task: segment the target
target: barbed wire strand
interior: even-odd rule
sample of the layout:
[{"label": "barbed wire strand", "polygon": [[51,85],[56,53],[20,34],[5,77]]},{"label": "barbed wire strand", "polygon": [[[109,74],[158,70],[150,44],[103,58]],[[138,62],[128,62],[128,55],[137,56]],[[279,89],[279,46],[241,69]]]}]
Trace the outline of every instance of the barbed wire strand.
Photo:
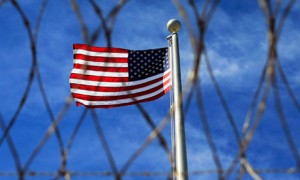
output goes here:
[{"label": "barbed wire strand", "polygon": [[[267,80],[262,97],[258,105],[258,108],[256,116],[254,117],[254,121],[251,127],[249,127],[248,131],[245,133],[240,152],[241,165],[244,167],[247,167],[247,161],[245,158],[246,150],[248,145],[252,139],[258,126],[259,125],[265,111],[266,107],[266,103],[269,96],[270,91],[274,78],[274,41],[269,41],[269,51],[267,60],[267,64],[265,77]],[[260,0],[260,4],[263,11],[265,15],[269,22],[269,29],[268,34],[269,40],[274,40],[270,37],[272,37],[272,24],[273,26],[272,20],[269,15],[269,13],[272,13],[271,6],[268,2],[261,2]],[[242,179],[242,178],[246,169],[248,168],[241,168],[240,171],[238,179]],[[254,177],[253,175],[252,177],[257,179],[261,179],[256,173]]]},{"label": "barbed wire strand", "polygon": [[282,4],[282,0],[276,0],[275,6],[274,9],[274,15],[276,18],[279,12],[280,8],[280,7]]},{"label": "barbed wire strand", "polygon": [[[55,119],[55,116],[50,106],[48,98],[44,87],[41,75],[38,64],[38,60],[37,62],[36,71],[36,76],[39,88],[42,95],[43,100],[47,110],[48,114],[50,118],[51,123],[53,123]],[[48,3],[48,0],[44,0],[41,5],[40,8],[35,28],[33,34],[36,45],[38,42],[38,34],[44,12]],[[64,144],[62,138],[62,136],[60,131],[56,126],[55,129],[55,135],[57,139],[61,156],[61,160],[62,162],[65,156],[64,148]]]},{"label": "barbed wire strand", "polygon": [[[276,34],[278,41],[279,39],[279,38],[282,32],[282,28],[284,27],[284,23],[286,22],[286,19],[291,10],[294,5],[296,1],[297,0],[289,0],[289,1],[285,8],[284,9],[284,10],[279,20],[278,26],[277,26],[276,30]],[[276,13],[274,16],[276,17]],[[278,4],[280,4],[279,1]]]},{"label": "barbed wire strand", "polygon": [[300,159],[298,151],[293,139],[292,135],[288,126],[288,124],[285,116],[283,110],[278,87],[277,82],[276,75],[274,80],[273,87],[273,91],[275,102],[275,104],[279,119],[281,123],[281,126],[283,130],[285,135],[290,149],[298,167],[299,170],[300,168]]},{"label": "barbed wire strand", "polygon": [[[206,19],[207,17],[208,21],[211,19],[213,12],[214,12],[219,1],[214,1],[212,6],[210,10],[207,11],[210,13],[206,13],[207,8],[208,9],[209,5],[209,1],[206,1],[203,9],[201,17],[200,16],[197,9],[194,1],[193,0],[189,0],[189,3],[193,10],[194,14],[196,17],[198,21],[198,28],[200,31],[200,45],[198,45],[198,53],[195,59],[200,59],[203,49],[204,49],[205,60],[206,60],[208,68],[209,73],[214,85],[219,97],[220,97],[221,103],[227,115],[227,117],[234,132],[237,142],[237,143],[240,147],[240,136],[230,111],[225,100],[221,90],[215,78],[211,67],[209,62],[207,53],[204,47],[204,38],[201,38],[201,36],[204,36],[206,27]],[[181,11],[185,11],[183,7],[179,5],[176,5],[180,7]],[[189,96],[188,100],[188,104],[189,103],[192,96]],[[197,68],[195,68],[194,73],[198,72]],[[197,63],[196,65],[195,63],[194,67],[198,67]],[[186,16],[185,13],[181,13]],[[175,3],[179,4],[178,2]],[[189,22],[190,21],[186,22],[189,23]]]},{"label": "barbed wire strand", "polygon": [[[22,170],[20,157],[16,147],[15,146],[14,142],[13,141],[13,140],[9,134],[7,136],[7,142],[11,153],[14,159],[16,167],[16,171],[19,173],[21,173]],[[4,119],[3,120],[2,116],[0,112],[0,125],[2,130],[5,131],[6,127]]]},{"label": "barbed wire strand", "polygon": [[[73,176],[113,176],[117,179],[127,176],[166,176],[170,179],[174,173],[168,172],[126,172],[133,163],[156,138],[157,138],[170,160],[170,155],[169,148],[164,137],[160,132],[168,125],[170,113],[169,111],[156,127],[154,122],[147,111],[140,105],[136,105],[138,110],[151,129],[150,133],[143,144],[132,154],[119,171],[115,163],[109,144],[101,127],[99,119],[95,110],[84,109],[74,129],[67,145],[65,149],[58,126],[68,111],[73,101],[71,95],[67,98],[65,103],[56,118],[49,103],[38,65],[37,52],[37,42],[39,30],[42,19],[48,0],[42,2],[34,29],[31,29],[30,22],[28,18],[16,0],[10,0],[10,1],[21,17],[22,20],[29,37],[32,60],[27,83],[23,94],[16,110],[6,127],[5,122],[0,113],[0,125],[3,131],[0,141],[0,147],[5,139],[6,139],[16,165],[16,172],[0,172],[0,176],[18,176],[22,179],[27,176],[49,176],[58,178],[63,176],[68,179]],[[189,172],[189,176],[209,174],[217,174],[219,179],[225,179],[231,174],[238,174],[238,179],[242,179],[243,175],[247,173],[255,179],[261,179],[260,174],[267,173],[281,173],[292,174],[299,173],[300,169],[300,160],[296,145],[283,110],[276,74],[281,78],[295,107],[300,111],[299,103],[286,77],[277,55],[277,42],[281,33],[287,18],[296,1],[294,0],[289,0],[287,4],[283,9],[282,15],[278,18],[282,2],[281,0],[277,0],[273,11],[270,0],[258,0],[268,25],[269,48],[268,57],[251,104],[247,113],[242,132],[243,136],[238,152],[232,161],[228,169],[224,171],[214,139],[210,129],[206,115],[202,94],[202,90],[200,78],[200,68],[203,54],[208,70],[209,74],[231,127],[236,139],[240,139],[238,130],[228,105],[215,76],[205,47],[204,39],[206,35],[207,26],[218,6],[219,0],[207,0],[204,4],[201,16],[194,0],[187,0],[188,4],[192,9],[197,22],[195,30],[191,22],[192,18],[179,0],[171,0],[184,20],[187,27],[194,55],[194,65],[189,72],[188,80],[184,89],[182,98],[185,102],[185,113],[189,110],[192,99],[195,97],[203,126],[204,132],[213,156],[213,160],[216,165],[217,169],[209,170],[198,170]],[[267,107],[267,100],[272,89],[276,110],[288,144],[298,168],[280,169],[256,169],[252,167],[246,158],[246,150],[252,139]],[[19,155],[9,132],[18,119],[20,113],[28,99],[28,95],[35,77],[37,78],[39,88],[51,122],[41,141],[36,147],[22,168]],[[104,149],[113,172],[106,171],[84,172],[67,170],[68,155],[79,130],[89,110],[100,141]],[[70,3],[79,21],[82,37],[85,43],[93,45],[98,39],[102,32],[104,32],[108,48],[112,46],[112,34],[117,15],[129,0],[120,0],[105,17],[100,7],[95,0],[89,0],[95,13],[99,17],[100,23],[94,32],[89,37],[89,28],[87,24],[76,0],[70,0]],[[31,165],[38,154],[44,147],[47,142],[54,133],[58,142],[62,158],[60,167],[57,172],[41,172],[29,170]],[[4,4],[8,2],[7,0],[0,0],[0,8]],[[241,165],[240,169],[236,171],[234,170],[239,161]],[[171,166],[173,161],[171,157]],[[249,122],[253,119],[252,123]]]},{"label": "barbed wire strand", "polygon": [[280,61],[275,62],[278,64],[276,65],[280,74],[281,78],[282,79],[287,90],[291,99],[298,111],[300,111],[300,104],[295,95],[295,94],[292,89],[289,83],[282,67],[280,63]]},{"label": "barbed wire strand", "polygon": [[[113,176],[113,173],[108,171],[69,171],[67,172],[70,176],[75,177],[104,177]],[[259,169],[254,169],[256,173],[263,174],[293,174],[300,173],[299,169],[293,168],[284,168],[280,169],[276,168],[272,169],[265,169],[261,168]],[[169,172],[128,172],[124,174],[123,173],[123,177],[152,177],[167,176]],[[33,171],[29,171],[26,176],[29,177],[53,177],[57,175],[57,172],[51,172]],[[202,170],[190,171],[188,175],[192,176],[212,175],[217,173],[217,170],[213,169],[208,169],[206,170]],[[18,173],[14,172],[0,172],[0,176],[9,177],[13,177],[18,176]]]},{"label": "barbed wire strand", "polygon": [[[255,116],[255,109],[259,99],[259,94],[261,93],[263,85],[265,81],[265,75],[267,64],[268,63],[266,63],[261,74],[254,96],[252,100],[249,108],[245,118],[242,130],[242,134],[244,137],[246,133],[249,129],[250,123],[252,117]],[[227,177],[231,174],[238,163],[240,159],[238,158],[243,157],[247,156],[246,155],[244,152],[239,151],[235,157],[233,159],[225,173],[225,177]],[[244,158],[242,162],[247,163]],[[240,153],[242,154],[239,154]]]},{"label": "barbed wire strand", "polygon": [[29,158],[28,159],[25,163],[24,167],[23,169],[25,175],[30,166],[40,151],[44,146],[46,143],[50,138],[55,131],[55,130],[65,115],[68,111],[70,107],[72,102],[73,102],[73,98],[70,96],[69,96],[66,101],[65,105],[64,106],[58,114],[56,118],[51,124],[48,128],[41,141],[40,142],[33,151]]},{"label": "barbed wire strand", "polygon": [[[45,104],[49,115],[51,120],[53,121],[54,117],[52,111],[48,102],[46,94],[44,89],[39,71],[37,59],[36,54],[36,50],[37,36],[39,27],[42,20],[42,16],[48,0],[44,0],[39,11],[39,12],[34,32],[33,33],[30,27],[30,23],[24,12],[22,10],[17,1],[11,1],[12,3],[18,11],[22,18],[28,32],[30,38],[32,54],[34,64],[35,64],[30,73],[30,78],[29,82],[31,83],[30,86],[27,86],[25,93],[21,101],[21,102],[25,102],[19,107],[18,111],[21,111],[22,108],[26,101],[32,82],[33,84],[34,74],[36,74],[38,80],[38,84]],[[60,133],[56,128],[56,133],[61,152],[63,155],[63,145]],[[10,120],[9,126],[6,128],[7,133],[14,124],[16,120],[19,113],[16,113],[15,116],[11,122]],[[6,132],[4,132],[4,137],[6,133]]]},{"label": "barbed wire strand", "polygon": [[2,5],[6,3],[8,1],[6,0],[1,0],[0,3],[0,7],[1,9]]},{"label": "barbed wire strand", "polygon": [[73,144],[79,130],[81,126],[84,121],[87,114],[88,110],[86,107],[83,112],[82,112],[80,117],[78,121],[75,126],[74,130],[73,130],[69,140],[64,150],[65,154],[64,158],[58,171],[59,172],[55,178],[57,180],[61,177],[59,176],[64,176],[66,174],[67,168],[68,158]]},{"label": "barbed wire strand", "polygon": [[[239,148],[241,148],[241,141],[240,134],[238,130],[237,126],[229,108],[226,101],[221,89],[213,72],[213,70],[211,66],[207,51],[204,45],[204,59],[206,63],[208,72],[210,77],[212,81],[219,98],[220,98],[221,103],[222,107],[223,107],[232,130],[236,140],[236,142]],[[256,177],[258,177],[253,170],[252,166],[250,165],[246,159],[246,154],[245,154],[241,157],[243,157],[243,160],[245,167],[250,175],[256,179],[260,179]],[[225,175],[224,173],[224,177],[226,177]]]},{"label": "barbed wire strand", "polygon": [[116,179],[116,180],[120,180],[121,178],[120,173],[119,175],[118,169],[117,167],[111,151],[109,147],[108,143],[106,139],[99,121],[99,119],[94,109],[91,109],[90,112],[92,116],[93,121],[95,126],[96,131],[101,142],[107,157],[113,172]]},{"label": "barbed wire strand", "polygon": [[73,9],[79,21],[82,35],[83,40],[88,44],[90,44],[89,41],[89,33],[88,28],[84,19],[81,12],[77,2],[76,0],[70,0],[71,6]]},{"label": "barbed wire strand", "polygon": [[30,28],[30,23],[28,19],[20,7],[16,0],[12,0],[9,2],[11,2],[17,11],[20,15],[23,21],[25,28],[27,31],[29,38],[31,50],[31,55],[32,57],[31,62],[31,66],[30,68],[28,82],[27,82],[25,90],[20,101],[16,111],[11,119],[8,124],[0,139],[0,147],[7,136],[10,130],[16,122],[19,115],[24,106],[25,102],[27,101],[28,95],[30,91],[31,87],[33,83],[35,73],[35,69],[37,60],[36,49],[36,45],[33,38],[33,34]]},{"label": "barbed wire strand", "polygon": [[[267,20],[269,26],[268,27],[269,48],[269,52],[266,74],[266,78],[268,78],[268,81],[266,86],[266,90],[270,91],[270,86],[274,86],[276,84],[275,77],[276,79],[275,70],[275,63],[277,59],[277,49],[276,51],[277,38],[275,37],[278,37],[275,30],[276,22],[276,17],[273,16],[271,5],[269,1],[259,1],[260,3],[261,8]],[[285,132],[289,142],[290,147],[292,150],[297,163],[298,155],[294,149],[294,145],[288,129],[286,126],[284,128],[284,122],[286,122],[280,105],[280,101],[276,94],[274,94],[276,100],[274,101],[276,102],[277,114],[278,112]],[[262,102],[264,101],[263,99],[267,99],[266,93],[261,100],[259,107],[264,107],[266,102]],[[291,8],[291,4],[289,4],[284,13],[284,16],[286,16]],[[258,125],[259,119],[255,119],[258,121],[255,121],[253,127],[252,125],[252,130],[256,129]],[[249,143],[250,137],[246,135],[245,138],[245,143],[244,145]],[[254,134],[253,130],[251,134],[251,136]],[[281,21],[282,25],[284,21]],[[274,87],[273,89],[275,91],[276,91]],[[245,151],[245,147],[243,150]],[[278,4],[277,7],[279,6]]]},{"label": "barbed wire strand", "polygon": [[101,24],[100,24],[92,35],[91,38],[91,44],[94,44],[97,40],[100,34],[102,29],[104,30],[105,36],[105,37],[109,48],[111,46],[110,41],[111,43],[111,36],[109,34],[110,31],[107,26],[107,21],[104,17],[101,9],[94,0],[89,0],[90,3],[94,9],[95,12],[99,18],[101,22]]},{"label": "barbed wire strand", "polygon": [[208,122],[206,113],[204,108],[202,92],[200,82],[197,85],[196,94],[197,104],[200,114],[201,118],[200,118],[204,133],[206,137],[210,150],[211,150],[214,162],[217,168],[218,175],[218,179],[224,179],[223,174],[223,169],[221,161],[215,144],[214,139],[211,132]]},{"label": "barbed wire strand", "polygon": [[[188,0],[189,4],[192,8],[195,16],[198,23],[198,30],[200,35],[198,41],[193,42],[192,45],[194,45],[195,54],[193,70],[193,74],[192,76],[193,80],[192,91],[196,90],[196,96],[200,113],[201,114],[201,118],[200,118],[203,125],[204,133],[208,142],[211,151],[213,156],[213,159],[218,170],[218,175],[219,179],[223,179],[223,170],[221,162],[214,142],[208,124],[206,114],[204,109],[204,105],[202,101],[202,93],[200,88],[195,86],[199,86],[199,84],[196,84],[198,79],[198,75],[200,67],[201,55],[203,53],[204,45],[204,38],[206,26],[205,27],[205,22],[206,10],[208,9],[210,1],[206,1],[203,9],[201,17],[200,16],[198,12],[198,10],[194,1],[192,0]],[[188,27],[191,27],[190,22],[183,6],[179,1],[175,1],[177,7],[181,13],[181,14],[184,18],[186,24],[189,24]],[[193,93],[191,92],[188,98],[188,105],[191,101],[191,98]],[[189,37],[191,37],[195,38],[195,34],[193,34]],[[217,4],[216,0],[215,2],[214,0],[215,5],[213,7]],[[214,12],[214,8],[213,11],[208,11],[210,12]],[[192,32],[194,31],[189,31]]]},{"label": "barbed wire strand", "polygon": [[[134,161],[139,157],[142,153],[156,138],[161,131],[165,128],[168,123],[170,119],[170,115],[171,111],[170,110],[160,123],[156,126],[155,130],[152,131],[148,136],[142,145],[132,154],[124,164],[120,171],[122,173],[120,174],[125,174],[128,169],[133,162]],[[171,174],[172,176],[172,173]]]},{"label": "barbed wire strand", "polygon": [[[30,38],[32,54],[34,61],[33,61],[35,65],[33,69],[37,77],[39,87],[46,107],[51,121],[52,123],[54,120],[54,116],[49,104],[46,93],[45,92],[41,78],[40,71],[39,73],[38,63],[36,55],[37,53],[37,49],[36,47],[38,35],[40,24],[42,20],[43,13],[46,7],[48,1],[44,0],[41,5],[37,19],[36,25],[33,32],[32,31],[30,27],[30,23],[28,19],[23,11],[19,5],[17,1],[11,1],[12,3],[18,11],[21,16],[29,34]],[[63,158],[64,154],[63,148],[63,144],[61,136],[59,131],[55,126],[55,131],[61,153],[61,157]],[[15,121],[11,121],[11,127],[13,126],[14,122]],[[34,75],[33,73],[32,77],[32,81],[33,81]],[[9,128],[5,129],[9,131]],[[31,90],[28,90],[28,94],[29,92]]]},{"label": "barbed wire strand", "polygon": [[90,3],[93,7],[95,12],[99,18],[101,22],[101,23],[94,32],[91,37],[91,42],[89,43],[93,44],[96,42],[102,29],[104,30],[107,46],[110,47],[112,46],[111,39],[112,32],[116,17],[120,11],[125,5],[129,0],[120,0],[117,5],[117,6],[114,7],[107,16],[105,19],[104,17],[101,9],[95,1],[96,0],[89,0]]},{"label": "barbed wire strand", "polygon": [[239,132],[236,124],[232,114],[227,104],[227,101],[226,101],[221,89],[213,72],[212,66],[211,66],[207,51],[205,47],[204,48],[204,59],[206,63],[209,74],[212,81],[215,87],[215,89],[217,92],[218,96],[220,99],[222,105],[226,114],[227,118],[235,136],[237,143],[240,147],[241,143],[240,134]]},{"label": "barbed wire strand", "polygon": [[[136,104],[135,105],[143,116],[145,120],[151,128],[152,131],[155,131],[156,129],[156,128],[155,124],[147,111],[143,108],[141,104],[138,103]],[[160,144],[166,153],[170,161],[170,163],[173,163],[173,160],[170,153],[170,150],[169,150],[167,142],[164,137],[160,132],[157,132],[157,137]]]}]

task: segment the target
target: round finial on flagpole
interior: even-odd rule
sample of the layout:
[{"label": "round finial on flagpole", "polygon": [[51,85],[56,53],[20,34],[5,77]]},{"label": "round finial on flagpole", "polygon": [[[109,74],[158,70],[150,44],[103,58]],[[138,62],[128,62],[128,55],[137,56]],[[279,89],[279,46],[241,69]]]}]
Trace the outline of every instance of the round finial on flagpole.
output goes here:
[{"label": "round finial on flagpole", "polygon": [[177,33],[180,29],[181,28],[181,24],[180,21],[179,21],[175,19],[170,19],[167,24],[167,29],[168,27],[169,32],[173,33]]}]

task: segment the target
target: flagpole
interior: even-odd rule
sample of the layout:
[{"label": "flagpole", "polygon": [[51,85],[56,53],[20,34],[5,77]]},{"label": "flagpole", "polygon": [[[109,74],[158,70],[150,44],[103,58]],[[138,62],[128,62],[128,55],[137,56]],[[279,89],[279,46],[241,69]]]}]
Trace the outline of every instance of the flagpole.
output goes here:
[{"label": "flagpole", "polygon": [[175,133],[175,148],[176,174],[178,180],[188,180],[188,171],[187,162],[186,147],[185,134],[184,121],[184,117],[182,99],[182,87],[181,83],[180,60],[178,44],[178,37],[177,32],[181,29],[181,25],[179,21],[174,19],[168,20],[167,26],[168,30],[172,33],[172,55],[173,63],[172,61],[173,71],[173,83],[174,101]]}]

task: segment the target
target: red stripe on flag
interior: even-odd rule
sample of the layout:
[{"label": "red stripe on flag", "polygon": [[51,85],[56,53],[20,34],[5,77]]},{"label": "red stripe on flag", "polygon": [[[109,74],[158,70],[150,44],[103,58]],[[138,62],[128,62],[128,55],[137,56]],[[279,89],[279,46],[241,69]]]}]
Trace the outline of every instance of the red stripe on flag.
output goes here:
[{"label": "red stripe on flag", "polygon": [[[130,86],[114,87],[104,87],[100,85],[101,86],[93,86],[78,84],[71,84],[71,88],[73,89],[77,89],[93,91],[106,92],[110,92],[127,91],[142,88],[158,82],[161,81],[163,82],[163,79],[165,79],[171,74],[169,73],[164,76],[165,77],[160,77],[151,81],[137,85]],[[105,82],[118,82],[117,80],[122,79],[120,78],[114,78],[112,79],[105,79]],[[101,82],[104,82],[103,77],[99,78],[98,76],[91,76],[95,78],[94,81],[99,81],[99,83],[101,78]],[[77,79],[81,79],[83,78],[77,76],[84,76],[82,75],[73,74],[70,76]],[[108,80],[115,80],[117,81],[106,81]],[[167,82],[171,81],[170,80],[170,79],[166,81]],[[128,78],[125,79],[128,80]],[[92,77],[87,77],[90,78]],[[87,78],[86,80],[88,80]]]},{"label": "red stripe on flag", "polygon": [[140,97],[138,96],[143,96],[159,90],[159,89],[163,89],[164,86],[161,84],[153,88],[149,89],[148,90],[136,93],[130,93],[130,91],[128,91],[128,94],[115,96],[94,96],[79,94],[74,93],[73,96],[75,98],[81,99],[83,100],[87,100],[92,102],[93,101],[110,101],[126,99]]},{"label": "red stripe on flag", "polygon": [[74,54],[74,59],[78,59],[90,61],[95,62],[106,62],[121,63],[126,63],[128,62],[128,58],[123,58],[119,57],[121,58],[107,57],[100,57],[90,56],[82,54]]},{"label": "red stripe on flag", "polygon": [[[92,90],[92,91],[97,92],[124,92],[128,91],[129,94],[130,92],[130,91],[134,90],[133,88],[129,86],[130,87],[97,87],[93,86],[93,88],[97,88],[96,90]],[[170,84],[170,79],[161,84],[157,85],[157,86],[147,90],[146,91],[147,87],[144,87],[145,90],[141,92],[145,92],[150,93],[152,92],[149,90],[155,91],[160,89],[157,87],[163,88],[165,85],[166,87],[169,82]],[[87,89],[86,86],[77,84],[71,84],[71,88],[73,89],[84,90],[90,91],[90,89]],[[87,96],[91,97],[91,99],[94,99],[90,101],[99,101],[92,97],[102,97],[100,96],[84,95],[84,96],[88,97]],[[83,100],[91,100],[87,98],[86,98]],[[114,99],[107,99],[110,100],[116,100]],[[78,97],[76,98],[80,99],[82,98]],[[114,97],[118,97],[116,96],[111,96]],[[134,93],[132,94],[136,94],[138,93]],[[78,94],[76,93],[75,93],[73,94]],[[156,88],[158,89],[153,89]],[[127,94],[126,96],[128,96]],[[139,94],[138,96],[140,96]],[[120,99],[122,99],[121,97]]]},{"label": "red stripe on flag", "polygon": [[126,49],[118,48],[114,48],[110,47],[112,48],[106,47],[99,47],[91,46],[83,44],[73,44],[73,49],[81,49],[90,51],[99,52],[109,52],[122,53],[126,53],[129,51]]},{"label": "red stripe on flag", "polygon": [[114,92],[127,91],[135,89],[131,87],[130,86],[126,87],[111,87],[95,86],[90,86],[78,84],[72,84],[70,85],[71,89],[76,89],[92,91],[103,92]]},{"label": "red stripe on flag", "polygon": [[161,97],[169,91],[170,87],[168,87],[165,91],[158,94],[149,98],[143,99],[144,100],[139,100],[135,101],[134,98],[132,102],[120,104],[110,105],[99,105],[93,106],[95,105],[89,106],[91,105],[85,105],[79,102],[76,102],[77,106],[83,105],[88,108],[106,108],[119,107],[124,106],[131,105],[139,103],[147,102],[155,100]]},{"label": "red stripe on flag", "polygon": [[74,68],[78,69],[87,70],[99,71],[112,72],[128,72],[128,68],[126,67],[106,67],[96,66],[84,65],[80,64],[76,64],[75,63]]},{"label": "red stripe on flag", "polygon": [[91,81],[106,82],[126,82],[128,81],[128,77],[111,77],[99,76],[85,75],[72,73],[70,77],[70,78],[74,79],[87,80]]}]

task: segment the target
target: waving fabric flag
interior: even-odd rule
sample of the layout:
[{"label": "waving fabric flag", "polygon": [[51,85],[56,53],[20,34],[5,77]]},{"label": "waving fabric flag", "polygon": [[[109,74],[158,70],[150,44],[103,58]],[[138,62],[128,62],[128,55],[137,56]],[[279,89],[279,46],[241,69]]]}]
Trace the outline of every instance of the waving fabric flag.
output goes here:
[{"label": "waving fabric flag", "polygon": [[164,48],[145,50],[130,50],[118,48],[107,48],[90,46],[82,44],[73,44],[74,54],[74,65],[70,77],[70,85],[72,94],[78,105],[83,105],[90,108],[106,108],[123,106],[143,102],[152,101],[162,96],[169,91],[171,84],[171,75],[168,57],[168,48]]}]

